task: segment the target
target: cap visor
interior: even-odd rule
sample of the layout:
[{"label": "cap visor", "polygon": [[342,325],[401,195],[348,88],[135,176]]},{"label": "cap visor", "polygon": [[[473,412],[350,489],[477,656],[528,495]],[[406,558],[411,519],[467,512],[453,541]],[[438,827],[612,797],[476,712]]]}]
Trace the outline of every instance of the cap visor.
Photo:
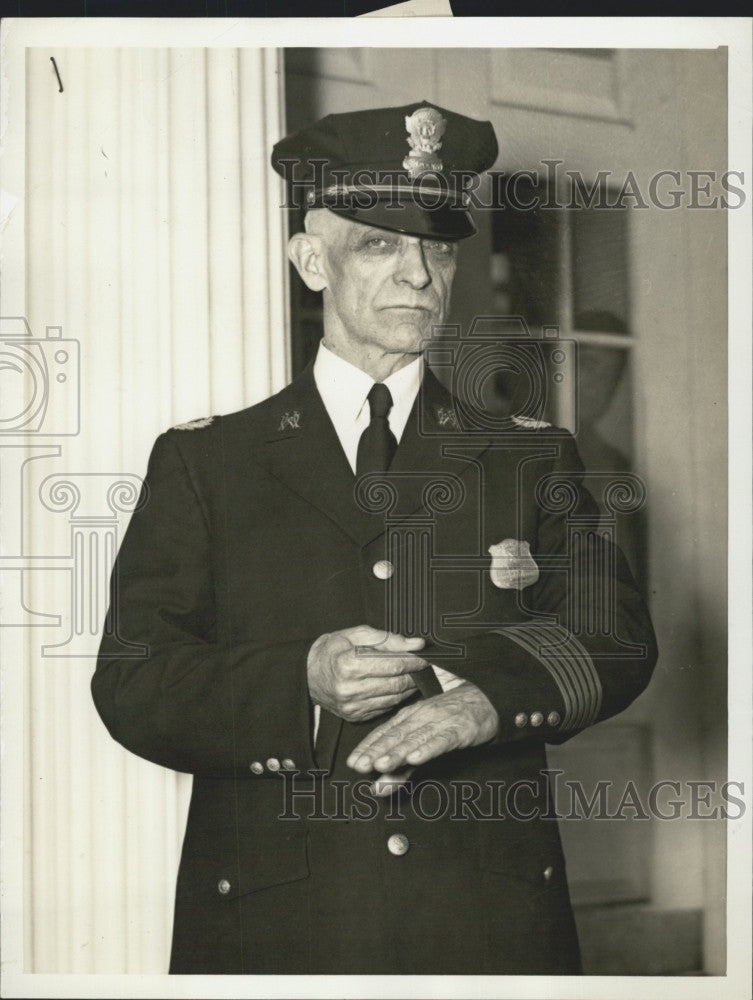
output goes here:
[{"label": "cap visor", "polygon": [[393,203],[381,200],[374,204],[364,208],[345,206],[327,206],[331,211],[362,224],[419,237],[447,240],[459,240],[475,235],[477,231],[471,215],[466,208],[444,205],[433,208],[409,202]]}]

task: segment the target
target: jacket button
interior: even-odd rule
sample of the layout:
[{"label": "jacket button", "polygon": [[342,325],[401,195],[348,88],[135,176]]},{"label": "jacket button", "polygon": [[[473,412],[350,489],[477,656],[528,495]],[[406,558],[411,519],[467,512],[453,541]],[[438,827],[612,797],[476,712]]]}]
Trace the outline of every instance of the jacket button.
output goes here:
[{"label": "jacket button", "polygon": [[282,768],[286,770],[294,770],[296,767],[295,763],[292,759],[288,758],[284,758],[281,763]]},{"label": "jacket button", "polygon": [[550,881],[553,875],[554,871],[552,866],[547,866],[543,872],[543,876],[546,881]]},{"label": "jacket button", "polygon": [[259,775],[263,773],[264,769],[263,765],[257,761],[253,761],[249,766],[252,773]]},{"label": "jacket button", "polygon": [[528,722],[528,718],[526,714],[522,712],[515,715],[514,721],[515,727],[522,728],[526,726]]},{"label": "jacket button", "polygon": [[535,712],[530,715],[530,723],[532,727],[537,727],[541,726],[544,720],[544,717],[542,713],[538,711]]},{"label": "jacket button", "polygon": [[271,757],[266,762],[266,766],[270,772],[278,772],[280,769],[280,762],[277,758]]},{"label": "jacket button", "polygon": [[561,719],[559,713],[555,711],[553,711],[548,714],[547,718],[547,722],[550,727],[556,728],[560,723]]},{"label": "jacket button", "polygon": [[218,883],[217,887],[220,894],[227,895],[230,891],[231,887],[231,883],[226,879],[221,879]]},{"label": "jacket button", "polygon": [[388,849],[393,855],[398,856],[404,855],[409,849],[410,843],[407,837],[403,834],[394,834],[389,837],[387,844]]},{"label": "jacket button", "polygon": [[381,580],[387,580],[393,576],[395,569],[393,563],[388,560],[380,560],[374,564],[372,571],[375,577]]}]

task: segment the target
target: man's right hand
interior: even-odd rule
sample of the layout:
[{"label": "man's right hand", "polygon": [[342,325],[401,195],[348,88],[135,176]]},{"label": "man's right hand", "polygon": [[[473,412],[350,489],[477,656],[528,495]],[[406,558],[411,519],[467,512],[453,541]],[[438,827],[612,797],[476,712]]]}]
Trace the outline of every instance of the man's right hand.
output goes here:
[{"label": "man's right hand", "polygon": [[313,701],[349,722],[363,721],[380,715],[404,701],[417,688],[411,673],[422,669],[428,664],[415,654],[424,647],[424,639],[409,638],[363,625],[320,636],[312,645],[308,655],[307,665],[309,692]]}]

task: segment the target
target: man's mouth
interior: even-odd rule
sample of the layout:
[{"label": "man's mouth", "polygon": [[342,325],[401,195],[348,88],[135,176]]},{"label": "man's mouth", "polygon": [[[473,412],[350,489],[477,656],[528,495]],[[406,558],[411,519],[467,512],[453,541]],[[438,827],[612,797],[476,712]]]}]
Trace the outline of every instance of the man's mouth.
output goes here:
[{"label": "man's mouth", "polygon": [[401,311],[424,312],[430,312],[434,311],[430,307],[423,305],[397,304],[382,307],[383,310],[396,310]]}]

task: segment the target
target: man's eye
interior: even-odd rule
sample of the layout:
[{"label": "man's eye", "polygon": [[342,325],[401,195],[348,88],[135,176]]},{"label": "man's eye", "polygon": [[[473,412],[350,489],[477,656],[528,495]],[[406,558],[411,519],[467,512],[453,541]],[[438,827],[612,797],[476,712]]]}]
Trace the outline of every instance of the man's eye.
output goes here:
[{"label": "man's eye", "polygon": [[366,243],[366,247],[382,248],[388,246],[389,242],[386,238],[382,237],[373,237],[368,239]]},{"label": "man's eye", "polygon": [[441,241],[427,241],[426,246],[429,251],[437,255],[448,256],[452,255],[454,251],[454,247],[452,243]]}]

